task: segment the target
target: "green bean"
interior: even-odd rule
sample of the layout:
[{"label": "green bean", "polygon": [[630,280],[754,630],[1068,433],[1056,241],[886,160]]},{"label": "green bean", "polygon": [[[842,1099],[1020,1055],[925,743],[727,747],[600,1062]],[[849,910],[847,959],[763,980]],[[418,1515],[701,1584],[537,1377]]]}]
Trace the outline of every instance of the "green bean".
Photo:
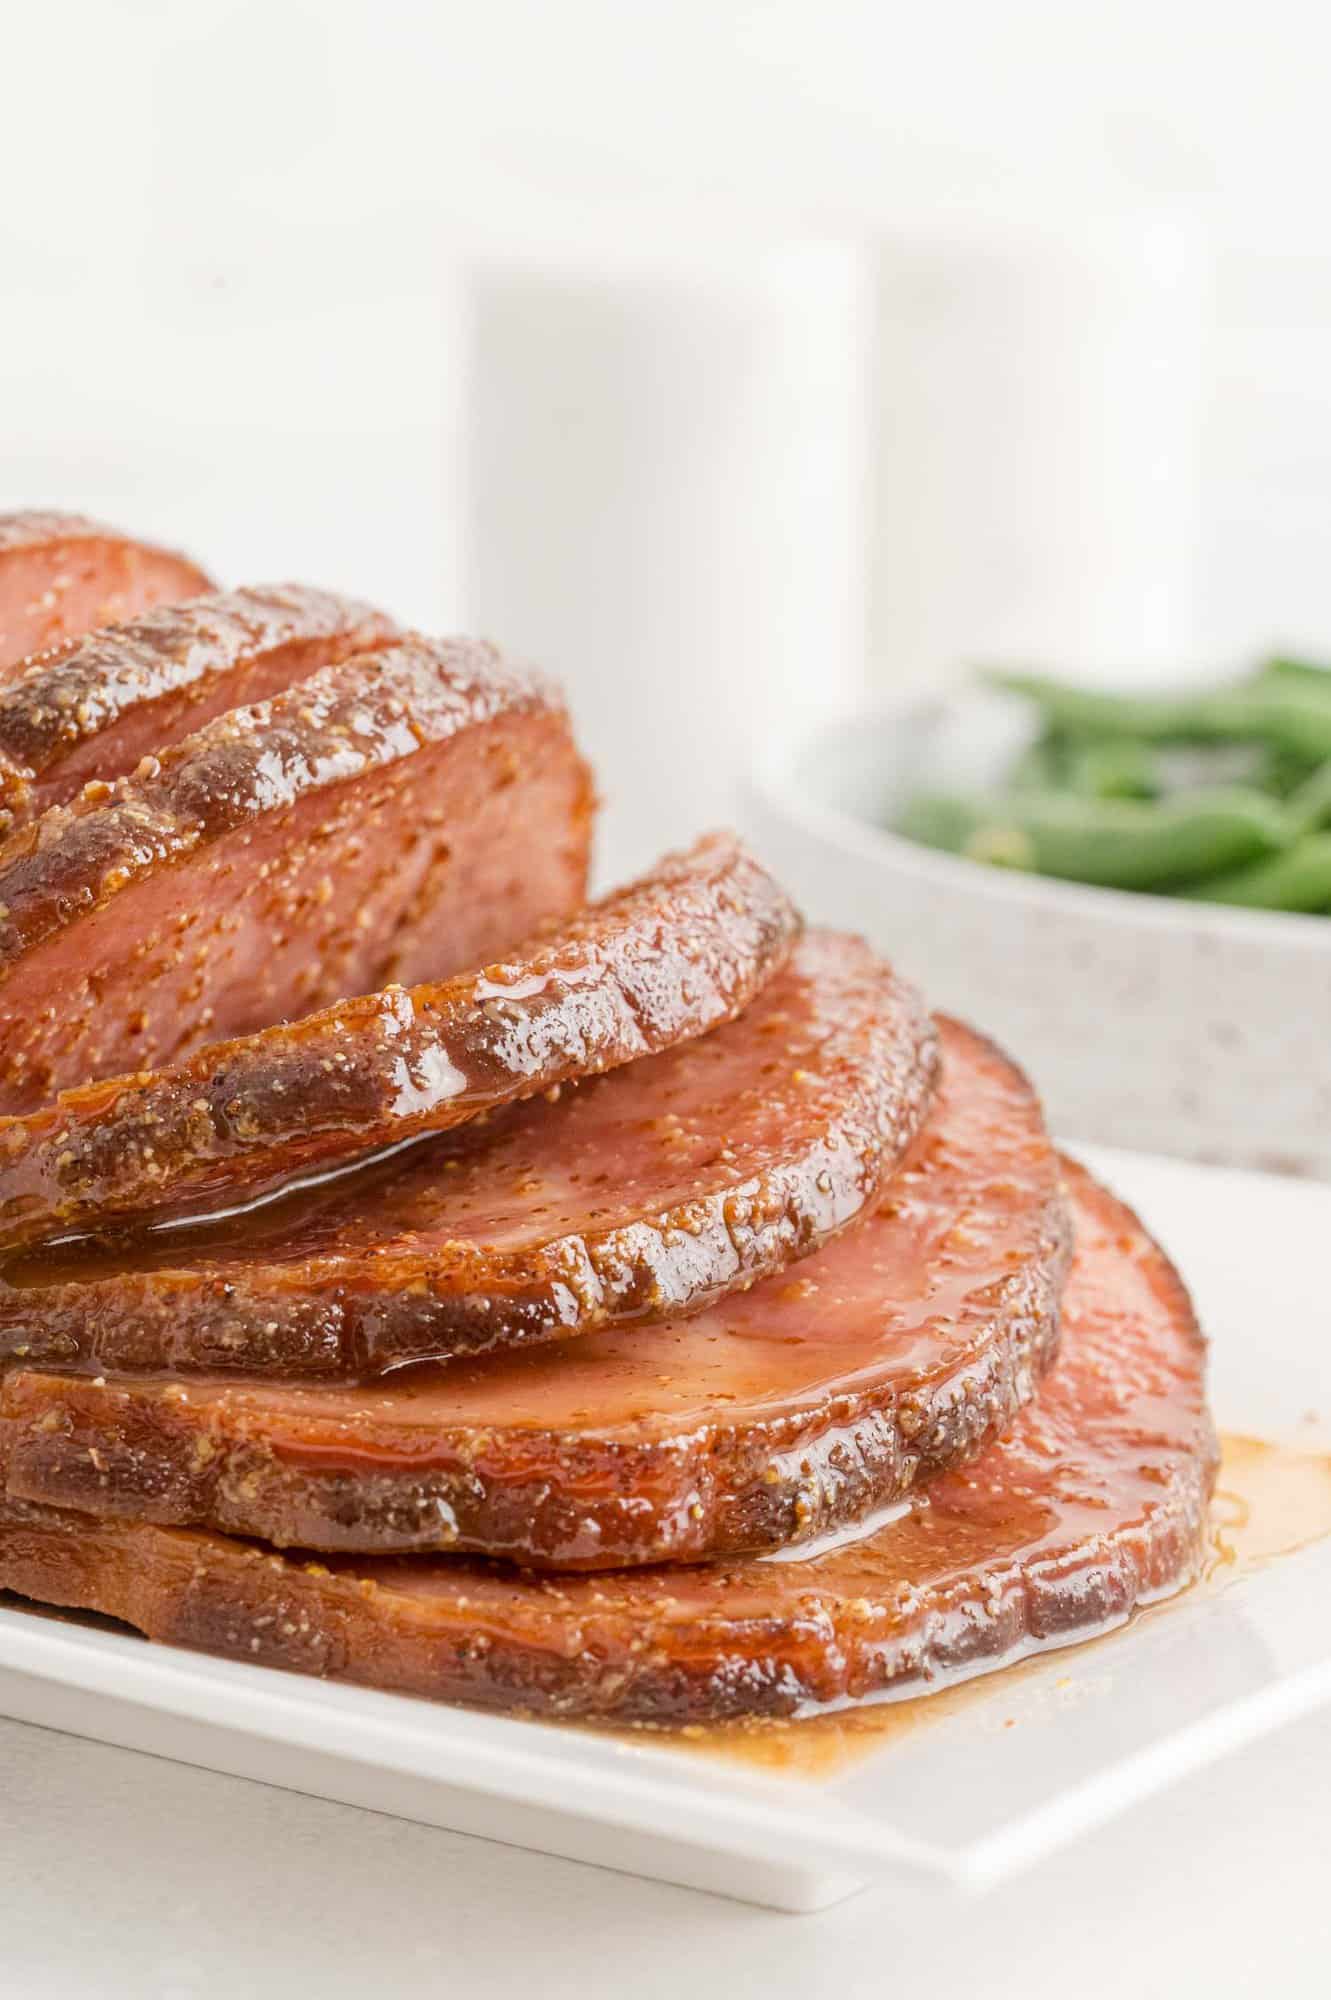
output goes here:
[{"label": "green bean", "polygon": [[1256,679],[1260,681],[1286,682],[1331,692],[1331,666],[1297,658],[1277,655],[1269,658],[1258,669]]},{"label": "green bean", "polygon": [[1313,913],[1331,910],[1331,834],[1317,833],[1296,842],[1283,852],[1185,887],[1179,893],[1197,899],[1223,904]]},{"label": "green bean", "polygon": [[1057,792],[963,797],[925,793],[907,804],[897,830],[915,841],[977,860],[1105,886],[1145,890],[1164,889],[1231,870],[1280,850],[1290,840],[1289,820],[1279,804],[1258,791],[1235,787],[1198,792],[1156,802],[1120,799],[1088,800]]},{"label": "green bean", "polygon": [[1007,774],[1007,783],[1010,788],[1020,791],[1056,789],[1063,784],[1066,774],[1066,748],[1063,739],[1053,734],[1045,734],[1032,741],[1018,756]]},{"label": "green bean", "polygon": [[1259,762],[1252,775],[1253,781],[1276,797],[1287,798],[1293,794],[1320,770],[1324,760],[1285,750],[1268,748],[1261,753]]},{"label": "green bean", "polygon": [[1311,834],[1331,823],[1331,758],[1318,767],[1285,797],[1284,808],[1289,817],[1292,834],[1299,836]]},{"label": "green bean", "polygon": [[1152,799],[1161,791],[1153,748],[1139,739],[1130,737],[1108,737],[1069,744],[1065,752],[1066,783],[1069,790],[1083,797],[1105,799]]},{"label": "green bean", "polygon": [[1135,739],[1073,740],[1049,731],[1026,746],[1007,774],[1007,787],[1018,791],[1067,789],[1079,795],[1094,798],[1122,797],[1155,798],[1161,789],[1154,748]]},{"label": "green bean", "polygon": [[1220,689],[1162,696],[1103,693],[1040,676],[998,671],[984,676],[992,685],[1036,702],[1047,727],[1080,737],[1135,737],[1151,743],[1257,741],[1320,760],[1331,756],[1331,677],[1325,690],[1311,683],[1265,680]]}]

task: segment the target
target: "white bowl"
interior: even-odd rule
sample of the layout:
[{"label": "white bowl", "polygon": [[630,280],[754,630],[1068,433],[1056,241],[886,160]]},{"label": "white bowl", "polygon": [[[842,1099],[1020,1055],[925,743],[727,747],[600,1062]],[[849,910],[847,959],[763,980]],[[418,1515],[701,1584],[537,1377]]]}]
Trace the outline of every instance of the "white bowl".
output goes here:
[{"label": "white bowl", "polygon": [[990,867],[931,851],[885,830],[910,791],[920,784],[981,782],[998,751],[981,704],[967,697],[915,698],[826,727],[801,743],[773,746],[752,774],[747,787],[748,828],[755,845],[813,920],[862,932],[925,988],[933,1004],[982,1025],[1026,1066],[1042,1092],[1052,1125],[1065,1135],[1192,1158],[1331,1177],[1331,917],[1252,912],[1088,887]]}]

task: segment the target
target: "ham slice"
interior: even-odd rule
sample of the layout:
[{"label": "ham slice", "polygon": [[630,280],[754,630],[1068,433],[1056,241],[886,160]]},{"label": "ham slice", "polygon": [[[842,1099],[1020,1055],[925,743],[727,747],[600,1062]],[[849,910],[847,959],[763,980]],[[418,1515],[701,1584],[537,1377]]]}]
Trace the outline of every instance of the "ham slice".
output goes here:
[{"label": "ham slice", "polygon": [[652,1055],[736,1017],[783,966],[800,924],[786,895],[731,836],[718,834],[663,862],[651,875],[544,931],[496,964],[437,983],[346,1000],[296,1023],[210,1047],[166,1070],[71,1091],[25,1121],[0,1121],[0,1247],[235,1203],[290,1180],[458,1123],[512,1101]]},{"label": "ham slice", "polygon": [[[122,1248],[58,1245],[10,1264],[0,1282],[0,1356],[98,1368],[364,1378],[412,1362],[563,1338],[600,1326],[694,1310],[806,1255],[868,1210],[923,1119],[935,1080],[936,1035],[921,1001],[858,940],[813,933],[740,1018],[702,1038],[590,1081],[550,1102],[525,1105],[374,1165],[213,1224],[158,1231]],[[625,1024],[629,1035],[684,1018],[649,965]],[[700,973],[688,992],[710,1010],[735,997],[729,974],[718,988]],[[584,1060],[588,1043],[575,1035],[570,1052]]]},{"label": "ham slice", "polygon": [[544,920],[566,914],[583,902],[593,794],[561,701],[545,682],[476,642],[406,639],[325,667],[272,699],[228,712],[140,765],[132,777],[43,814],[0,851],[0,1113],[28,1114],[61,1089],[185,1059],[206,1043],[304,1014],[346,994],[434,979],[489,960]]},{"label": "ham slice", "polygon": [[1204,1399],[1204,1347],[1181,1279],[1132,1214],[1078,1169],[1068,1166],[1078,1245],[1065,1303],[1063,1360],[1039,1398],[975,1464],[939,1476],[892,1520],[864,1538],[801,1562],[744,1561],[702,1568],[545,1579],[461,1559],[287,1559],[225,1536],[63,1512],[14,1497],[0,1504],[0,1585],[45,1602],[109,1614],[159,1640],[373,1687],[555,1717],[655,1724],[794,1714],[910,1694],[1120,1625],[1137,1605],[1181,1589],[1200,1569],[1217,1451]]},{"label": "ham slice", "polygon": [[[69,1376],[17,1367],[0,1387],[13,1496],[163,1522],[202,1524],[287,1545],[346,1550],[476,1550],[564,1570],[703,1558],[785,1546],[859,1520],[949,1465],[976,1455],[1029,1399],[1054,1351],[1068,1234],[1058,1166],[1030,1085],[995,1049],[960,1026],[948,1026],[938,1104],[877,1209],[791,1271],[688,1317],[593,1332],[557,1350],[526,1349],[440,1367],[420,1366],[368,1386]],[[656,1117],[658,1146],[670,1147],[671,1098],[642,1063],[583,1089],[603,1096],[640,1082],[634,1113],[616,1130],[591,1114],[591,1192],[611,1204],[625,1181],[625,1145],[640,1148],[642,1119]],[[754,1129],[778,1149],[804,1084],[773,1036],[773,1076],[764,1077],[761,1033],[754,1070]],[[736,1252],[782,1217],[780,1176],[770,1188],[741,1186],[722,1215]],[[858,1149],[840,1138],[813,1184],[828,1205],[812,1226],[831,1227],[854,1211]],[[686,1160],[698,1132],[714,1157],[733,1138],[704,1093],[679,1108]],[[524,1226],[525,1165],[497,1187],[489,1228],[501,1244]],[[587,1202],[588,1187],[559,1184],[560,1146],[545,1163],[541,1203]],[[736,1025],[656,1063],[683,1063],[747,1029],[762,1000]],[[297,1278],[320,1243],[318,1215],[294,1254]],[[686,1215],[674,1244],[686,1274],[695,1241]],[[273,1247],[290,1258],[294,1237],[284,1220]],[[700,1214],[699,1254],[710,1255],[708,1221]],[[400,1267],[385,1296],[402,1297]]]},{"label": "ham slice", "polygon": [[97,626],[132,617],[153,606],[193,596],[212,588],[208,576],[183,555],[139,542],[117,531],[73,514],[40,511],[0,514],[0,670]]},{"label": "ham slice", "polygon": [[87,781],[104,782],[127,774],[141,759],[228,709],[267,698],[318,669],[393,636],[393,623],[366,605],[297,586],[279,585],[207,595],[153,609],[125,623],[103,627],[29,660],[0,683],[0,834],[9,831],[51,806],[71,801]]}]

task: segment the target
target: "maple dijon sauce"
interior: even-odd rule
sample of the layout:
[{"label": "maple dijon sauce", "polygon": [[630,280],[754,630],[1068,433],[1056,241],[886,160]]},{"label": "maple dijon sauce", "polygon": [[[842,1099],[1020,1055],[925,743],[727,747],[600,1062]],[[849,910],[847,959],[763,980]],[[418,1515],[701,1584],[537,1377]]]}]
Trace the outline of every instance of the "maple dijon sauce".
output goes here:
[{"label": "maple dijon sauce", "polygon": [[[1077,1661],[1128,1627],[1120,1624],[1110,1633],[1048,1651],[928,1694],[883,1701],[798,1720],[761,1720],[694,1727],[673,1733],[675,1746],[792,1776],[813,1778],[830,1774],[889,1743],[934,1726],[980,1702],[994,1703],[995,1726],[1014,1727],[1015,1718],[1001,1714],[1004,1690],[1049,1667],[1053,1651],[1066,1653],[1068,1673],[1054,1683],[1055,1699],[1078,1699]],[[1133,1613],[1127,1626],[1168,1614],[1172,1605],[1199,1592],[1223,1592],[1269,1563],[1331,1536],[1331,1453],[1229,1433],[1221,1436],[1221,1461],[1211,1508],[1207,1552],[1199,1579],[1173,1597]]]}]

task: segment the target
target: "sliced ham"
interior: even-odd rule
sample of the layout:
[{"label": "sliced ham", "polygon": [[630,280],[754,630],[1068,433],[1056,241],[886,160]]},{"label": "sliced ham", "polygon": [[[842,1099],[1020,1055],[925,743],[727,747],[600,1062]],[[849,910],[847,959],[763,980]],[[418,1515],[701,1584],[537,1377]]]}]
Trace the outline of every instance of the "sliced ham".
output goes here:
[{"label": "sliced ham", "polygon": [[[216,1223],[156,1232],[121,1249],[60,1245],[9,1265],[0,1281],[0,1355],[104,1370],[215,1371],[356,1379],[415,1362],[563,1338],[600,1326],[693,1311],[806,1255],[868,1210],[922,1122],[937,1070],[936,1034],[921,1001],[858,940],[813,933],[740,1018],[704,1037],[580,1085],[551,1102],[525,1105],[359,1171]],[[628,1016],[637,1030],[676,1013],[650,974]]]},{"label": "sliced ham", "polygon": [[231,708],[268,698],[321,667],[383,642],[396,631],[391,620],[363,604],[299,586],[278,585],[203,596],[154,608],[130,620],[93,631],[29,660],[0,684],[0,833],[11,831],[51,805],[68,803],[87,781],[105,782],[126,774],[144,757]]},{"label": "sliced ham", "polygon": [[58,1511],[12,1497],[0,1505],[0,1585],[42,1601],[115,1616],[158,1640],[373,1687],[543,1715],[658,1724],[798,1713],[909,1694],[1119,1625],[1138,1604],[1180,1589],[1201,1567],[1216,1451],[1204,1397],[1204,1347],[1181,1279],[1132,1214],[1076,1168],[1068,1167],[1078,1233],[1059,1369],[1009,1433],[963,1471],[941,1474],[896,1518],[863,1539],[803,1561],[756,1561],[585,1578],[533,1578],[477,1561],[332,1558],[318,1563],[290,1560],[228,1537]]},{"label": "sliced ham", "polygon": [[95,786],[19,831],[0,852],[0,1113],[28,1114],[61,1089],[185,1059],[206,1043],[307,1013],[344,995],[435,979],[489,960],[544,920],[564,915],[583,902],[593,794],[561,701],[546,683],[477,642],[407,639],[330,665],[270,700],[228,712],[145,762],[104,797]]},{"label": "sliced ham", "polygon": [[183,555],[137,541],[113,529],[69,513],[28,511],[0,515],[0,671],[77,634],[213,588],[207,575]]},{"label": "sliced ham", "polygon": [[[471,1549],[564,1569],[689,1560],[785,1546],[859,1520],[947,1466],[975,1455],[1031,1396],[1055,1346],[1068,1232],[1058,1166],[1030,1085],[989,1043],[950,1025],[937,1106],[876,1210],[789,1272],[687,1318],[605,1329],[555,1350],[528,1349],[440,1367],[422,1366],[365,1386],[71,1377],[19,1366],[0,1386],[0,1414],[13,1496],[163,1522],[203,1524],[288,1545],[345,1550]],[[645,1062],[574,1092],[573,1107],[646,1077],[632,1115],[617,1129],[590,1113],[591,1144],[569,1153],[569,1176],[599,1175],[601,1200],[614,1204],[625,1182],[625,1146],[639,1172],[643,1120],[666,1150],[678,1119],[685,1160],[700,1140],[713,1159],[730,1136],[703,1095],[674,1107]],[[756,1126],[778,1148],[812,1070],[791,1068],[781,1029],[752,1064]],[[722,1216],[738,1257],[751,1231],[782,1230],[786,1181],[737,1187]],[[834,1227],[854,1211],[857,1147],[838,1143],[813,1186],[827,1201],[812,1227]],[[484,1221],[501,1244],[528,1223],[522,1156]],[[589,1187],[560,1180],[563,1146],[542,1157],[541,1203],[586,1205]],[[669,1244],[686,1276],[694,1248],[711,1257],[710,1219],[700,1210],[696,1240],[686,1212]],[[744,1030],[763,1000],[740,1023],[655,1063],[681,1065]],[[318,1211],[295,1252],[298,1274],[320,1247]],[[293,1231],[283,1220],[271,1248],[291,1258]],[[400,1264],[385,1289],[387,1306],[402,1295]]]},{"label": "sliced ham", "polygon": [[[25,1121],[0,1121],[0,1246],[231,1203],[428,1131],[441,1131],[506,1103],[661,1052],[739,1015],[788,960],[800,923],[786,895],[731,836],[719,834],[664,862],[651,875],[536,936],[497,963],[447,981],[346,1000],[294,1024],[203,1049],[186,1062],[148,1076],[117,1079],[67,1094]],[[913,1047],[901,1086],[912,1102],[920,1098]],[[913,1014],[916,1042],[928,1039],[923,1015],[902,996],[898,1014]]]}]

